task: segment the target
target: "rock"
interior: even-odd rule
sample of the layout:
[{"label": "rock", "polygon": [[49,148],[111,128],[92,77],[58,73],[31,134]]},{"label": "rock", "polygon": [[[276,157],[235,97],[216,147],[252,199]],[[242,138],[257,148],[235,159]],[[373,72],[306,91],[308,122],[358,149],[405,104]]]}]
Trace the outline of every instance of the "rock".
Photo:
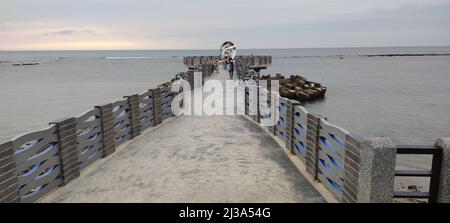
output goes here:
[{"label": "rock", "polygon": [[38,65],[41,63],[37,62],[25,62],[27,63],[23,63],[21,64],[25,66],[30,65]]},{"label": "rock", "polygon": [[309,81],[305,78],[299,75],[290,75],[287,80],[282,74],[277,73],[275,77],[271,77],[270,75],[262,75],[261,80],[280,80],[280,96],[285,97],[299,101],[306,101],[320,98],[324,98],[327,88],[319,83]]}]

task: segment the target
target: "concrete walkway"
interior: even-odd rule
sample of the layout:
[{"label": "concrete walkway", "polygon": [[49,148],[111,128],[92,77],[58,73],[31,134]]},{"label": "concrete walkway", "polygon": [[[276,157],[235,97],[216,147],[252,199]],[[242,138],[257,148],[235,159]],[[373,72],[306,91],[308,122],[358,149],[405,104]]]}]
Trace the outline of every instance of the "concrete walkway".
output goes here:
[{"label": "concrete walkway", "polygon": [[[119,150],[110,157],[102,160],[90,167],[77,179],[65,186],[57,189],[41,200],[41,202],[326,202],[322,197],[299,172],[276,142],[257,125],[241,116],[181,116],[154,129],[146,132]],[[227,75],[222,71],[216,78],[223,80]]]}]

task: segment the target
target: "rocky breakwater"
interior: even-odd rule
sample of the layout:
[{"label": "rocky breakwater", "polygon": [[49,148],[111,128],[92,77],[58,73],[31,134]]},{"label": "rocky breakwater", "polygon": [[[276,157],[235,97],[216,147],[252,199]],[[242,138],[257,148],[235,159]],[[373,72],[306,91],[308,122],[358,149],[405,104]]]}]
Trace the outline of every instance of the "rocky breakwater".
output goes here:
[{"label": "rocky breakwater", "polygon": [[292,75],[287,78],[279,73],[274,77],[269,75],[265,75],[261,76],[260,80],[268,80],[268,85],[270,87],[269,80],[278,80],[280,85],[279,88],[280,95],[287,98],[296,100],[301,102],[308,101],[316,99],[324,98],[327,88],[320,83],[314,82],[308,80],[302,76],[298,75]]}]

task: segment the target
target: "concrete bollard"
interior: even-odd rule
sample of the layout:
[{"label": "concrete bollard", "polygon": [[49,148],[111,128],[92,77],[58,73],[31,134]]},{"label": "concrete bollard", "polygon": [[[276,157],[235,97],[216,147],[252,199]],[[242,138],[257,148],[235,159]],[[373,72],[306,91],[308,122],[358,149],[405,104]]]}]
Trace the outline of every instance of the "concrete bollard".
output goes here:
[{"label": "concrete bollard", "polygon": [[56,133],[58,137],[59,143],[59,154],[61,162],[62,180],[62,185],[66,185],[66,184],[80,176],[79,157],[79,152],[77,146],[76,118],[65,118],[50,123],[50,125],[56,125]]},{"label": "concrete bollard", "polygon": [[16,203],[20,202],[20,198],[18,182],[17,175],[16,166],[14,158],[14,151],[13,146],[11,141],[6,142],[0,145],[0,203]]},{"label": "concrete bollard", "polygon": [[103,157],[106,157],[110,155],[115,152],[115,134],[113,128],[114,128],[114,124],[112,108],[112,104],[111,103],[100,106],[94,106],[100,110],[102,135],[102,144],[104,153]]},{"label": "concrete bollard", "polygon": [[133,95],[123,97],[127,99],[130,111],[130,116],[131,136],[130,140],[140,135],[141,134],[140,115],[139,101],[139,97],[138,93]]},{"label": "concrete bollard", "polygon": [[436,141],[435,145],[438,147],[442,148],[442,157],[441,172],[439,184],[438,199],[438,203],[450,203],[450,138],[440,138]]},{"label": "concrete bollard", "polygon": [[394,186],[396,155],[397,155],[396,148],[391,139],[384,137],[376,137],[368,139],[362,141],[360,155],[359,188],[359,192],[357,200],[358,203],[393,203]]}]

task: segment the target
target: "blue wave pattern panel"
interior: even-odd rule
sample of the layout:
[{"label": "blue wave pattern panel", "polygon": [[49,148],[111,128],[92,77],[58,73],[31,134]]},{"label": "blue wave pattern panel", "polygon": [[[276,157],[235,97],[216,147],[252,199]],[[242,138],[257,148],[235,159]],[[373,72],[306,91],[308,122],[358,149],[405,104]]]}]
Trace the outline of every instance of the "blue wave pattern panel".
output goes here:
[{"label": "blue wave pattern panel", "polygon": [[140,121],[140,125],[142,129],[143,130],[154,125],[153,105],[153,99],[152,95],[149,90],[146,92],[139,95],[139,101]]},{"label": "blue wave pattern panel", "polygon": [[161,96],[162,100],[161,105],[162,115],[162,119],[165,119],[170,117],[174,115],[171,114],[173,114],[171,110],[172,95],[171,88],[167,87],[169,88],[164,88],[161,92]]},{"label": "blue wave pattern panel", "polygon": [[276,126],[276,135],[285,142],[286,140],[286,131],[287,105],[287,99],[283,97],[279,97],[279,102],[278,107],[277,105],[279,115],[279,119]]},{"label": "blue wave pattern panel", "polygon": [[321,118],[320,123],[321,127],[319,135],[319,171],[318,178],[338,199],[342,198],[344,182],[344,162],[346,146],[345,141],[346,137],[349,133],[345,130],[337,126],[333,125],[329,123],[325,120]]},{"label": "blue wave pattern panel", "polygon": [[130,115],[129,106],[126,99],[112,103],[114,104],[112,105],[113,111],[113,116],[115,137],[116,147],[125,141],[130,138],[131,127],[130,122]]},{"label": "blue wave pattern panel", "polygon": [[14,149],[14,158],[16,163],[16,167],[18,179],[18,183],[21,200],[21,202],[34,202],[62,183],[61,170],[61,165],[59,155],[59,141],[56,132],[56,125],[51,125],[49,128],[42,130],[25,134],[17,137],[12,140]]},{"label": "blue wave pattern panel", "polygon": [[102,139],[101,122],[100,113],[99,109],[95,108],[77,117],[76,116],[77,143],[78,141],[77,147],[79,154],[79,160],[80,170],[85,168],[95,161],[103,156]]},{"label": "blue wave pattern panel", "polygon": [[293,144],[295,153],[300,160],[305,164],[306,164],[306,159],[305,159],[307,152],[307,119],[308,112],[304,107],[300,106],[295,106],[294,109],[294,117],[293,130],[294,142]]}]

